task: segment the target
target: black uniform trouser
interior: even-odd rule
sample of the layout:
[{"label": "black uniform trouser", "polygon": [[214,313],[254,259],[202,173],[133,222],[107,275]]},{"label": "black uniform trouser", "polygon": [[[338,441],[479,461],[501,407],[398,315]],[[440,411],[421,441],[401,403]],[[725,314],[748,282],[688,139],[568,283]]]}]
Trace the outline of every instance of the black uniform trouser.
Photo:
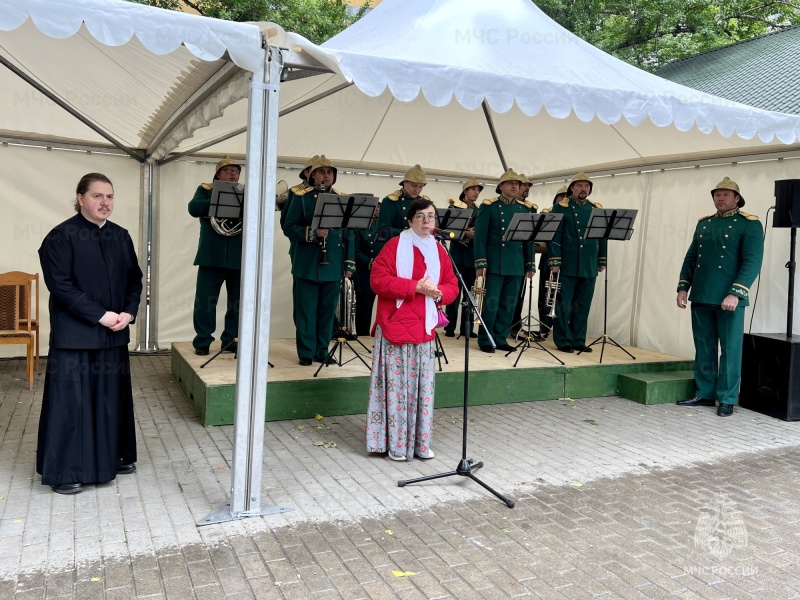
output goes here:
[{"label": "black uniform trouser", "polygon": [[194,305],[193,322],[196,335],[193,341],[194,348],[208,348],[214,339],[213,334],[216,328],[216,310],[223,282],[226,287],[227,304],[224,320],[224,328],[220,338],[223,348],[238,337],[241,270],[199,266],[197,275],[196,292]]},{"label": "black uniform trouser", "polygon": [[333,324],[341,281],[331,281],[321,282],[295,277],[295,293],[296,346],[299,359],[313,359],[322,360],[327,356],[329,343],[333,332]]},{"label": "black uniform trouser", "polygon": [[[463,295],[463,290],[459,288],[459,293],[454,301],[446,307],[446,313],[449,323],[444,329],[445,333],[454,333],[459,315],[461,315],[461,323],[459,329],[459,335],[463,336],[466,335],[462,308],[460,302]],[[456,265],[463,278],[467,288],[471,289],[475,282],[476,276],[475,268],[465,265]],[[472,319],[468,318],[469,332],[472,333],[473,327]]]}]

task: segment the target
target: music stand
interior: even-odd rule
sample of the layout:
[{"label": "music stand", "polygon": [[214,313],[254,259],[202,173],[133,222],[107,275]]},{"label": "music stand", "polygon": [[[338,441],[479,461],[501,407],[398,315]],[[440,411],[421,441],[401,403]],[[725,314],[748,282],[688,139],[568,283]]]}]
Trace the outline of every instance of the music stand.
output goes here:
[{"label": "music stand", "polygon": [[[584,233],[584,239],[611,240],[626,241],[631,238],[633,231],[633,225],[638,211],[634,209],[607,209],[593,208],[590,217],[589,222]],[[604,319],[603,334],[577,353],[579,355],[599,342],[602,344],[599,363],[602,363],[604,350],[607,343],[619,348],[628,355],[631,359],[636,360],[634,356],[607,334],[608,282],[608,259],[604,275]]]},{"label": "music stand", "polygon": [[215,180],[213,187],[207,215],[209,218],[242,220],[243,214],[245,188],[244,184]]},{"label": "music stand", "polygon": [[[537,242],[546,243],[552,241],[561,223],[564,215],[557,213],[517,213],[513,217],[502,239],[506,242],[515,242],[530,243],[533,251],[533,243]],[[506,358],[513,352],[521,350],[513,366],[516,367],[523,353],[534,345],[540,350],[548,354],[562,365],[566,364],[558,358],[538,341],[533,339],[529,330],[521,342],[505,354]],[[531,294],[529,294],[528,311],[528,329],[530,329],[531,309]]]},{"label": "music stand", "polygon": [[[342,229],[343,245],[346,249],[347,230],[365,229],[370,226],[375,209],[378,203],[378,198],[370,194],[348,194],[322,193],[317,197],[314,213],[310,227],[315,230],[320,228],[327,229]],[[328,366],[329,359],[333,359],[338,366],[341,366],[359,358],[367,369],[371,370],[370,366],[356,349],[351,345],[349,341],[357,341],[368,355],[371,351],[356,337],[349,335],[346,327],[340,321],[338,330],[334,333],[335,341],[326,357],[313,376],[316,377],[324,366]],[[353,358],[344,361],[342,357],[343,346],[347,346],[354,354]],[[340,303],[343,302],[344,285],[340,289]],[[335,357],[338,349],[338,359]]]}]

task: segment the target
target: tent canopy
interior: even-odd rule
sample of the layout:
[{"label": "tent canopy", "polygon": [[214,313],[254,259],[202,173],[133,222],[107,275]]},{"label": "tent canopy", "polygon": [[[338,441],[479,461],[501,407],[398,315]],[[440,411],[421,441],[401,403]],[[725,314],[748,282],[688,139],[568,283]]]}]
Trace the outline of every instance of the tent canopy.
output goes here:
[{"label": "tent canopy", "polygon": [[[433,0],[426,2],[386,0],[355,24],[318,48],[294,35],[286,39],[293,50],[314,58],[334,71],[283,83],[279,151],[282,160],[302,162],[304,157],[322,152],[343,167],[401,170],[417,162],[433,173],[496,177],[506,165],[543,177],[570,173],[578,166],[595,170],[659,164],[691,158],[743,154],[783,148],[800,140],[799,117],[759,110],[672,83],[611,57],[563,29],[528,0]],[[235,129],[221,121],[181,145],[180,150],[203,146]],[[240,152],[242,137],[228,140],[214,147],[217,152]]]}]

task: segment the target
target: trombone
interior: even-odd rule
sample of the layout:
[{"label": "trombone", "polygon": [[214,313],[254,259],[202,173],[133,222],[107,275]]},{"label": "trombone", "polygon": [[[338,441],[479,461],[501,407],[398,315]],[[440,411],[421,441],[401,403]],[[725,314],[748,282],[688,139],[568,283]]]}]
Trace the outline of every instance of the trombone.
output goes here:
[{"label": "trombone", "polygon": [[560,270],[556,273],[550,271],[549,279],[545,284],[546,291],[545,302],[545,306],[551,308],[547,316],[551,318],[556,318],[556,305],[558,293],[561,287],[560,280]]}]

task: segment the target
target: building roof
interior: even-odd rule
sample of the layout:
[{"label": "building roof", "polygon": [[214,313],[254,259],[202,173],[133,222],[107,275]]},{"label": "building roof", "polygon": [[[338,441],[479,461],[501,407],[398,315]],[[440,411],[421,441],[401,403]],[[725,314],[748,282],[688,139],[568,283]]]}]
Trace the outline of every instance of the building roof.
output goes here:
[{"label": "building roof", "polygon": [[760,108],[787,113],[800,114],[800,25],[788,28],[684,59],[674,61],[656,72],[659,76],[701,91]]}]

